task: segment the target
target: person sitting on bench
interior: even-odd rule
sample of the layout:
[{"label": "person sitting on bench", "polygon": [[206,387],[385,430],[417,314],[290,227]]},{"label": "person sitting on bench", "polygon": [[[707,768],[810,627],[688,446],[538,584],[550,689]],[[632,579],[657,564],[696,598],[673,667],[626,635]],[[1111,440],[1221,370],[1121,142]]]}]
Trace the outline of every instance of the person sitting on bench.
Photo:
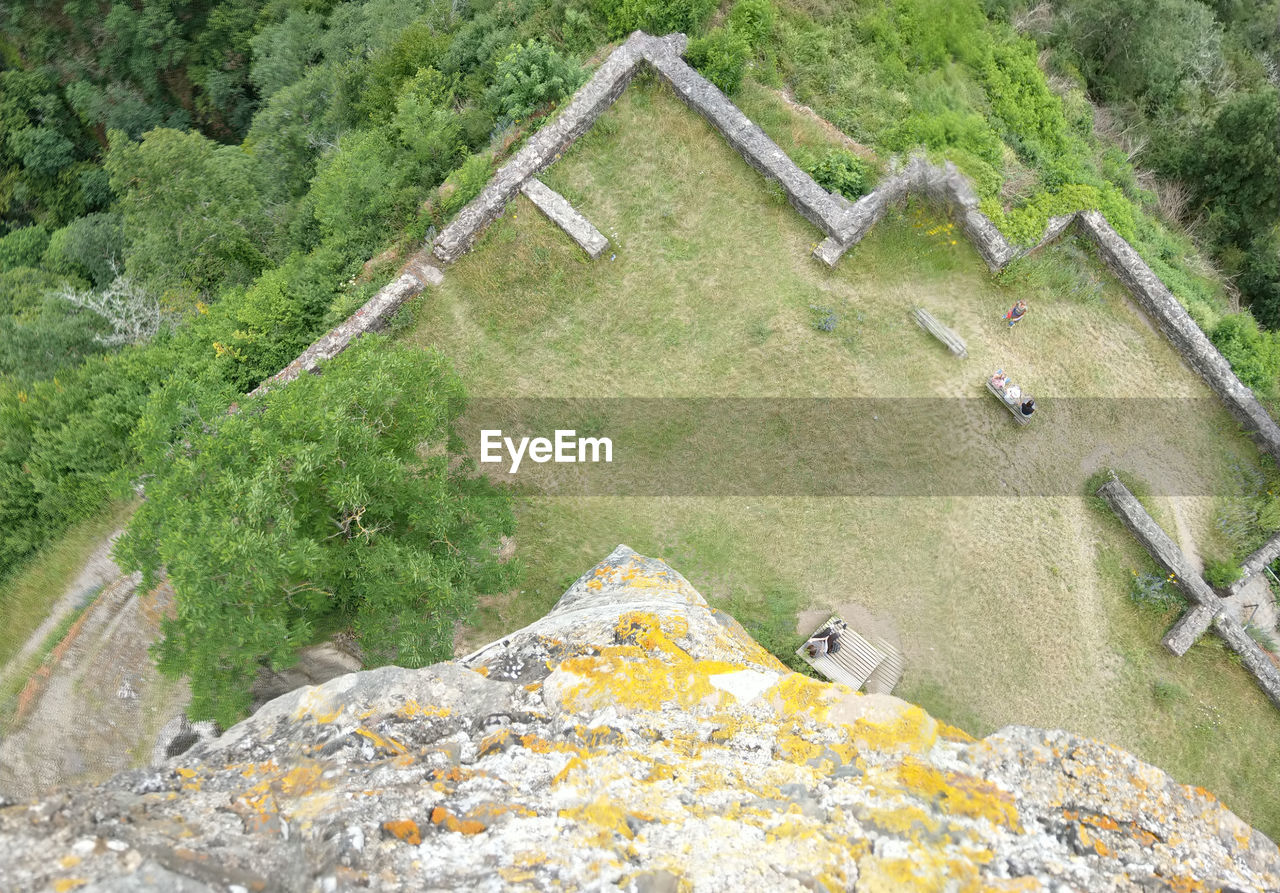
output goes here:
[{"label": "person sitting on bench", "polygon": [[992,385],[998,390],[1003,390],[1009,378],[1001,368],[992,376],[991,381]]},{"label": "person sitting on bench", "polygon": [[1025,416],[1031,416],[1035,410],[1035,401],[1032,396],[1028,395],[1025,401],[1021,405],[1021,413]]},{"label": "person sitting on bench", "polygon": [[839,649],[839,642],[837,632],[829,627],[825,627],[810,638],[805,647],[809,655],[814,658],[826,654],[836,654]]}]

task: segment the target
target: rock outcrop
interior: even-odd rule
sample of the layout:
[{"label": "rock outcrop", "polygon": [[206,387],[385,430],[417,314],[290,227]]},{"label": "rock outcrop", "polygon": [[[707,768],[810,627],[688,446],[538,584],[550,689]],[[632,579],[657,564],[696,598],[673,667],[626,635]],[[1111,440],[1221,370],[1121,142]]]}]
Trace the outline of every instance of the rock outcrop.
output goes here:
[{"label": "rock outcrop", "polygon": [[124,773],[105,784],[0,809],[0,888],[7,890],[504,890],[508,889],[745,890],[1099,890],[1274,889],[1280,886],[1280,850],[1203,790],[1187,788],[1121,750],[1063,732],[1010,727],[978,742],[895,697],[860,694],[790,672],[665,564],[620,547],[573,585],[546,618],[462,660],[416,670],[389,667],[342,677],[277,698],[247,720],[160,767]]}]

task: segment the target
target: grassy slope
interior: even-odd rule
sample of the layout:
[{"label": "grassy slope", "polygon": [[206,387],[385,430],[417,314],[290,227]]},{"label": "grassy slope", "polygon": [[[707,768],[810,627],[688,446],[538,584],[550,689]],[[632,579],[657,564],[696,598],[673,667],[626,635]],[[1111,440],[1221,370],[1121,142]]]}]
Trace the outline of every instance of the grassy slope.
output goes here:
[{"label": "grassy slope", "polygon": [[[1208,392],[1109,280],[1095,299],[1065,298],[1042,286],[996,282],[942,219],[916,210],[887,220],[832,273],[807,256],[820,235],[773,193],[710,129],[663,90],[637,82],[605,121],[546,176],[613,240],[618,258],[592,263],[521,199],[418,309],[418,325],[407,337],[453,356],[473,395],[980,396],[983,372],[1003,364],[1047,396],[1206,396]],[[1168,618],[1138,611],[1124,596],[1127,579],[1142,557],[1124,533],[1076,498],[840,498],[836,499],[541,498],[523,507],[517,539],[527,571],[521,592],[483,605],[469,641],[484,641],[544,613],[573,578],[619,542],[667,559],[715,603],[728,608],[769,644],[784,648],[794,636],[795,611],[855,602],[892,619],[901,633],[909,668],[899,693],[981,734],[1008,723],[1067,728],[1126,746],[1188,782],[1205,785],[1273,836],[1280,830],[1280,758],[1272,746],[1280,721],[1246,676],[1210,642],[1178,662],[1158,646]],[[1047,418],[1021,432],[992,404],[956,441],[979,462],[1005,461],[1025,450],[1053,450],[1052,438],[1098,448],[1079,469],[1079,480],[1109,461],[1142,475],[1155,462],[1117,426],[1099,446],[1094,431]],[[1218,405],[1204,400],[1165,420],[1159,436],[1176,445],[1177,474],[1221,492],[1230,485],[1230,463],[1257,463],[1257,454]],[[966,333],[971,359],[961,364],[923,336],[907,315],[919,303]],[[1184,500],[1182,514],[1201,551],[1214,552],[1213,500]],[[1048,282],[1079,259],[1067,249],[1046,254],[1031,282]],[[1018,332],[1005,331],[999,317],[1018,295],[1030,299],[1033,314]],[[842,320],[833,334],[813,330],[813,304],[835,308]],[[1183,700],[1160,707],[1151,688],[1160,679],[1183,687]],[[1020,575],[1008,572],[1009,538],[1028,556]],[[1172,508],[1163,500],[1153,508],[1171,526]],[[799,120],[795,132],[813,136],[813,125]],[[771,102],[757,90],[751,105]]]}]

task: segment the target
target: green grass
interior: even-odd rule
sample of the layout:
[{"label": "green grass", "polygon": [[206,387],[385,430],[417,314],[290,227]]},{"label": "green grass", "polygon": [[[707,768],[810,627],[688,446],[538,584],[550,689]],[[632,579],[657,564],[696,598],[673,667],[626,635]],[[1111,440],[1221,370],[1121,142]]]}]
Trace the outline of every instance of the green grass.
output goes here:
[{"label": "green grass", "polygon": [[74,525],[27,560],[13,573],[0,583],[0,667],[20,650],[32,633],[47,617],[50,609],[80,572],[91,554],[113,530],[117,529],[129,515],[132,506],[118,505],[99,515]]},{"label": "green grass", "polygon": [[[1050,466],[1074,481],[1060,496],[800,497],[534,497],[520,508],[516,551],[526,571],[518,591],[483,601],[462,647],[481,644],[544,614],[571,581],[621,542],[668,561],[715,605],[726,608],[781,655],[798,645],[796,613],[854,603],[897,626],[908,664],[901,690],[947,721],[981,734],[1012,723],[1065,728],[1127,747],[1188,783],[1203,784],[1268,833],[1280,832],[1280,757],[1273,746],[1280,720],[1244,672],[1209,641],[1179,661],[1158,644],[1172,616],[1139,608],[1127,596],[1128,581],[1144,557],[1118,523],[1093,511],[1084,497],[1084,482],[1101,469],[1114,466],[1139,479],[1173,478],[1228,493],[1234,466],[1257,467],[1258,452],[1214,399],[1190,401],[1137,437],[1130,419],[1052,414],[1056,397],[1211,397],[1207,389],[1135,309],[1111,277],[1092,267],[1063,278],[1054,266],[1092,264],[1085,249],[1069,242],[1021,265],[1014,275],[993,278],[967,244],[931,209],[917,204],[889,217],[832,272],[808,256],[821,236],[704,124],[661,87],[637,82],[596,128],[544,176],[612,240],[611,254],[594,263],[521,198],[415,308],[415,328],[401,337],[450,355],[474,396],[690,396],[973,397],[973,414],[951,438],[909,445],[922,463],[959,462],[991,470],[1013,461]],[[1152,498],[1148,506],[1173,535],[1176,526],[1207,554],[1228,554],[1215,525],[1217,498]],[[1048,412],[1021,430],[982,390],[983,377],[1000,365],[1034,386]],[[970,359],[960,362],[921,332],[909,316],[920,305],[967,337]],[[1032,315],[1011,333],[1002,314],[1018,296],[1029,299]],[[816,330],[813,306],[829,308],[837,320],[831,332]],[[1156,700],[1157,681],[1179,685],[1186,698]],[[666,493],[697,483],[675,464]],[[654,428],[635,449],[664,449]],[[776,108],[769,131],[788,149]],[[1153,441],[1172,445],[1153,457]]]}]

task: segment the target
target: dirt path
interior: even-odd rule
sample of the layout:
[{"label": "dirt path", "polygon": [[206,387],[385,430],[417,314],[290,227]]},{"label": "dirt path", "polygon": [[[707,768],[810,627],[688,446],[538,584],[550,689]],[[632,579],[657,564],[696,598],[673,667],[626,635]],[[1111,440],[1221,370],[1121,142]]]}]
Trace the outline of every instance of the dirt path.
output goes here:
[{"label": "dirt path", "polygon": [[55,786],[98,781],[120,770],[146,763],[159,728],[182,709],[189,697],[185,685],[160,678],[147,651],[157,634],[159,621],[171,596],[167,586],[140,596],[136,590],[136,577],[129,576],[110,584],[86,612],[83,624],[45,685],[18,725],[0,741],[0,791],[11,796],[30,797]]},{"label": "dirt path", "polygon": [[0,682],[6,681],[11,673],[20,671],[31,656],[35,654],[58,624],[72,611],[85,604],[98,592],[122,577],[123,573],[111,557],[111,550],[124,529],[117,529],[102,542],[89,557],[78,575],[66,588],[64,592],[53,605],[44,621],[34,630],[20,650],[0,669]]}]

